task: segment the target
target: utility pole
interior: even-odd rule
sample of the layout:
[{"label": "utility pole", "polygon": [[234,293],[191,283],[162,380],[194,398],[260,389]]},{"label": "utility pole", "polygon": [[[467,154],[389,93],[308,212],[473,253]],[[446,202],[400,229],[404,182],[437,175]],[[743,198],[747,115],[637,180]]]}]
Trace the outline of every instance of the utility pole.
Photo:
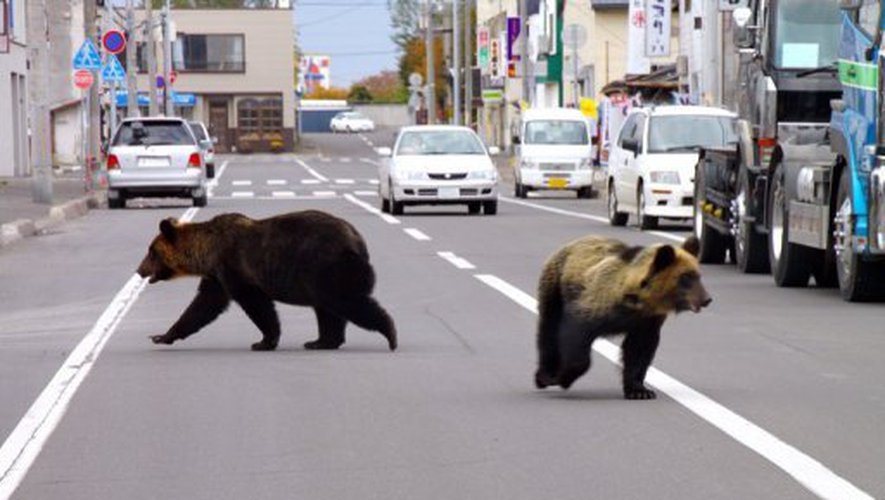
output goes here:
[{"label": "utility pole", "polygon": [[464,32],[463,34],[464,44],[464,105],[465,125],[469,127],[472,123],[472,101],[473,97],[472,72],[472,61],[473,57],[472,48],[473,31],[471,5],[471,0],[465,0],[464,19]]},{"label": "utility pole", "polygon": [[136,117],[140,115],[137,98],[137,38],[135,28],[135,17],[134,0],[126,0],[126,7],[127,11],[126,30],[127,37],[126,54],[127,82],[127,117]]},{"label": "utility pole", "polygon": [[452,0],[452,13],[453,49],[452,61],[453,81],[453,125],[461,125],[460,94],[461,94],[460,81],[460,58],[459,21],[460,21],[458,8],[459,0]]},{"label": "utility pole", "polygon": [[[108,93],[109,94],[108,119],[109,128],[108,139],[112,136],[116,129],[117,121],[117,82],[113,80],[109,82],[104,82],[109,84]],[[106,32],[114,26],[114,11],[110,1],[105,1],[106,20],[103,15],[104,23],[103,31]],[[115,56],[108,53],[105,56],[105,65],[109,64],[110,59]]]},{"label": "utility pole", "polygon": [[170,0],[165,0],[165,4],[163,16],[163,30],[164,34],[163,43],[163,53],[164,67],[163,71],[164,93],[164,114],[167,116],[174,116],[174,112],[173,99],[170,78],[172,70],[172,37],[174,36],[172,32],[171,11]]},{"label": "utility pole", "polygon": [[436,97],[435,92],[434,57],[433,14],[433,0],[425,0],[427,21],[425,35],[427,74],[425,97],[427,112],[427,123],[432,125],[435,121],[435,101]]},{"label": "utility pole", "polygon": [[147,51],[146,56],[147,70],[149,85],[149,116],[155,116],[159,115],[159,108],[157,100],[157,86],[156,77],[157,73],[156,50],[156,45],[154,37],[153,0],[145,0],[146,18],[146,47]]},{"label": "utility pole", "polygon": [[528,38],[529,34],[528,25],[528,0],[519,0],[519,4],[520,30],[521,34],[520,38],[520,48],[522,72],[522,86],[521,99],[529,106],[531,106],[531,85],[532,75],[529,74],[529,67],[530,69]]},{"label": "utility pole", "polygon": [[[89,179],[87,183],[91,190],[97,187],[98,181],[96,175],[98,168],[98,156],[100,149],[100,107],[98,87],[98,78],[95,78],[95,83],[91,85],[86,93],[87,125],[87,138],[84,153],[86,175]],[[84,0],[84,27],[85,37],[90,40],[98,46],[96,21],[97,17],[97,0]]]},{"label": "utility pole", "polygon": [[[29,53],[31,87],[30,91],[31,103],[31,147],[30,158],[33,169],[32,186],[32,198],[35,203],[51,204],[53,200],[50,131],[51,126],[49,109],[50,95],[50,51],[51,47],[49,14],[45,0],[31,1],[27,3],[28,21],[40,29],[39,36],[34,36],[29,39]],[[36,35],[37,30],[28,30]]]}]

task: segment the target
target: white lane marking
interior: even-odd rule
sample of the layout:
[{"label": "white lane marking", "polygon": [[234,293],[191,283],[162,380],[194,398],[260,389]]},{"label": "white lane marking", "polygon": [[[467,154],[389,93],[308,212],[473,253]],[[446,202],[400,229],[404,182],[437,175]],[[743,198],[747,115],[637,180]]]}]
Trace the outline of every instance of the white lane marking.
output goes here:
[{"label": "white lane marking", "polygon": [[278,198],[294,198],[296,195],[294,191],[273,191],[271,196]]},{"label": "white lane marking", "polygon": [[377,179],[370,179],[369,178],[368,183],[374,185],[379,185],[380,183],[381,182]]},{"label": "white lane marking", "polygon": [[355,179],[335,179],[335,184],[350,185],[355,183]]},{"label": "white lane marking", "polygon": [[207,185],[207,197],[213,197],[213,192],[215,188],[218,184],[220,179],[224,173],[228,165],[229,161],[225,160],[220,166],[216,172],[214,177]]},{"label": "white lane marking", "polygon": [[[265,201],[298,200],[315,201],[332,200],[336,199],[336,196],[325,196],[303,195],[296,194],[293,196],[256,196],[248,199],[250,200]],[[230,196],[216,196],[215,199],[220,200],[242,200],[245,199],[241,197],[237,198]]]},{"label": "white lane marking", "polygon": [[326,163],[331,162],[331,159],[327,157],[322,157],[321,156],[320,161]]},{"label": "white lane marking", "polygon": [[366,163],[376,166],[380,166],[380,162],[373,160],[369,158],[360,158],[360,161]]},{"label": "white lane marking", "polygon": [[[0,499],[8,500],[19,486],[66,412],[74,395],[97,361],[103,349],[147,284],[147,279],[134,274],[118,292],[90,330],[76,346],[4,442],[0,450]],[[191,207],[178,219],[183,222],[190,222],[200,209]]]},{"label": "white lane marking", "polygon": [[254,192],[250,191],[235,191],[231,193],[231,196],[235,198],[247,198],[254,197]]},{"label": "white lane marking", "polygon": [[332,191],[314,191],[312,194],[317,197],[332,197],[336,196],[336,192]]},{"label": "white lane marking", "polygon": [[[826,499],[874,499],[870,495],[835,473],[816,460],[717,402],[652,366],[647,373],[646,380],[651,386],[665,394],[687,409],[745,446],[754,451],[785,472],[814,494]],[[535,298],[494,275],[476,274],[476,278],[498,291],[529,311],[538,314],[538,306]],[[620,348],[608,340],[598,339],[593,343],[593,350],[620,367]]]},{"label": "white lane marking", "polygon": [[373,147],[374,147],[374,143],[370,140],[367,139],[366,142],[368,146]]},{"label": "white lane marking", "polygon": [[430,241],[431,239],[430,237],[421,231],[415,228],[404,228],[403,231],[416,240],[421,241]]},{"label": "white lane marking", "polygon": [[446,252],[437,252],[437,255],[450,263],[459,269],[475,269],[474,265],[465,259],[459,257],[452,252],[444,251]]},{"label": "white lane marking", "polygon": [[377,191],[361,190],[358,190],[354,191],[354,194],[358,196],[378,196],[378,195]]},{"label": "white lane marking", "polygon": [[377,208],[361,200],[350,194],[345,194],[344,198],[350,202],[381,218],[381,219],[390,224],[400,224],[401,222],[396,218],[391,215],[382,212]]},{"label": "white lane marking", "polygon": [[320,184],[321,181],[317,179],[304,179],[300,180],[301,184],[309,185],[313,185]]},{"label": "white lane marking", "polygon": [[[590,220],[604,224],[609,224],[608,218],[546,206],[541,204],[528,202],[506,197],[499,197],[500,201],[524,206],[561,215],[585,219]],[[686,237],[661,231],[642,231],[642,232],[681,243],[685,241]]]},{"label": "white lane marking", "polygon": [[351,162],[351,158],[347,157],[341,157],[339,160],[340,162],[345,163],[349,163]]},{"label": "white lane marking", "polygon": [[286,185],[288,181],[281,179],[270,179],[266,181],[267,185],[273,186]]},{"label": "white lane marking", "polygon": [[250,180],[235,180],[230,183],[234,186],[250,186],[252,185],[252,181]]},{"label": "white lane marking", "polygon": [[306,163],[300,159],[296,159],[296,162],[300,165],[311,175],[316,179],[322,182],[327,182],[330,180],[312,168]]}]

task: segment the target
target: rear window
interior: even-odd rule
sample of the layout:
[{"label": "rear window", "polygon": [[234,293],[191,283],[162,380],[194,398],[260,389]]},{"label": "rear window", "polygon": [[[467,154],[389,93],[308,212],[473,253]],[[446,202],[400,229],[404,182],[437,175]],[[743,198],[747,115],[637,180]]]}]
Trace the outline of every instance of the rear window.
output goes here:
[{"label": "rear window", "polygon": [[528,122],[525,127],[525,144],[554,145],[585,145],[589,143],[587,127],[584,121],[564,120],[533,120]]},{"label": "rear window", "polygon": [[117,133],[113,145],[118,146],[148,146],[171,145],[195,145],[195,140],[183,122],[167,121],[136,121],[123,123]]},{"label": "rear window", "polygon": [[201,141],[208,140],[208,138],[204,131],[204,129],[202,125],[198,123],[191,123],[190,126],[197,140],[197,141]]}]

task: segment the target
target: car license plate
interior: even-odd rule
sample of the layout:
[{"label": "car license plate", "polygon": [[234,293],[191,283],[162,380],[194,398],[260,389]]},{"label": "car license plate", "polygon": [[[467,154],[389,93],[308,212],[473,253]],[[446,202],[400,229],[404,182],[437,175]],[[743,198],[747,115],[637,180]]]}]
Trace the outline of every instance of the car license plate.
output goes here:
[{"label": "car license plate", "polygon": [[459,188],[448,187],[438,188],[438,197],[444,199],[448,199],[459,198],[460,194]]},{"label": "car license plate", "polygon": [[548,188],[559,189],[567,187],[568,183],[568,179],[562,178],[549,178],[548,181]]},{"label": "car license plate", "polygon": [[138,160],[138,166],[147,168],[168,167],[170,166],[170,161],[168,158],[148,157],[140,157]]}]

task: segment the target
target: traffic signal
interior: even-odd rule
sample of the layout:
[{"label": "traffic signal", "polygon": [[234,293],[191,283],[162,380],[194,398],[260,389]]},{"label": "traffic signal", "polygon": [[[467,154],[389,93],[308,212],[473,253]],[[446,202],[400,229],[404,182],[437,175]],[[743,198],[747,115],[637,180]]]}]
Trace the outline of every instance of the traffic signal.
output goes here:
[{"label": "traffic signal", "polygon": [[508,62],[507,71],[507,77],[510,78],[514,78],[517,76],[516,63],[511,61],[512,62]]}]

